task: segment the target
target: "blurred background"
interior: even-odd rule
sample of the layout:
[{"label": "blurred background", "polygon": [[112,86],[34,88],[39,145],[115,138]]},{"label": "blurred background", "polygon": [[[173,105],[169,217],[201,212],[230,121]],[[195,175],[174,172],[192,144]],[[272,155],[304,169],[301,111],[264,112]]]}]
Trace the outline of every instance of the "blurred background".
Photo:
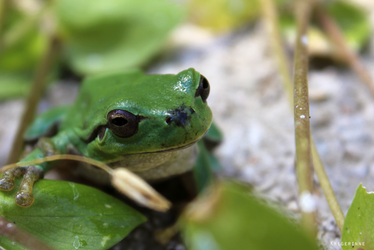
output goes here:
[{"label": "blurred background", "polygon": [[[261,0],[185,0],[181,1],[163,0],[60,0],[48,1],[26,0],[1,0],[0,18],[0,164],[4,166],[25,106],[25,98],[32,87],[36,73],[44,69],[46,86],[37,113],[55,106],[72,103],[79,89],[80,80],[87,76],[139,67],[151,74],[177,73],[191,66],[208,78],[211,85],[211,93],[208,102],[214,114],[214,119],[224,135],[224,141],[215,152],[223,167],[225,175],[248,182],[270,199],[278,202],[297,217],[299,212],[297,200],[298,189],[294,169],[294,158],[295,152],[293,115],[287,101],[271,44],[273,39],[266,28]],[[346,212],[360,181],[370,191],[374,191],[374,183],[369,181],[374,177],[374,109],[373,98],[369,90],[349,66],[341,52],[331,39],[331,35],[322,28],[317,17],[313,16],[308,33],[310,61],[309,83],[312,134],[342,208]],[[374,44],[373,40],[374,2],[370,0],[322,1],[321,6],[338,25],[350,50],[356,53],[374,79]],[[292,69],[296,23],[293,14],[293,0],[275,0],[284,48],[289,58],[289,64]],[[340,233],[317,181],[319,238],[326,249],[340,249],[330,245],[330,240],[339,241]],[[44,60],[46,54],[53,54],[53,60]]]}]

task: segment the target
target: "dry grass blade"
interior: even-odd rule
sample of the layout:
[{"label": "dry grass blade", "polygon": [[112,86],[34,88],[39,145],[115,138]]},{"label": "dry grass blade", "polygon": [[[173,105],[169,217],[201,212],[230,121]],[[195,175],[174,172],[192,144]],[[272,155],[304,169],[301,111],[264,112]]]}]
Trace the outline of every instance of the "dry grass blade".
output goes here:
[{"label": "dry grass blade", "polygon": [[295,12],[296,10],[297,29],[296,46],[294,60],[294,117],[295,129],[296,151],[296,165],[300,196],[300,205],[302,212],[302,223],[304,227],[310,234],[315,235],[315,215],[313,209],[307,209],[307,203],[313,203],[313,178],[311,162],[311,149],[310,132],[309,109],[308,84],[308,55],[307,42],[308,44],[307,32],[312,5],[312,1],[297,1]]},{"label": "dry grass blade", "polygon": [[278,23],[278,17],[276,7],[272,0],[262,0],[261,3],[262,3],[263,13],[265,17],[265,21],[266,27],[271,38],[271,44],[275,53],[279,71],[282,77],[283,85],[287,95],[289,102],[293,108],[293,93],[292,89],[293,84],[291,78],[290,70],[289,61],[284,51],[281,36],[280,29]]},{"label": "dry grass blade", "polygon": [[365,83],[370,90],[370,92],[374,98],[374,85],[373,80],[367,70],[361,62],[356,53],[349,48],[340,29],[334,20],[321,8],[317,8],[317,15],[323,28],[324,28],[329,35],[331,39],[338,47],[339,51],[341,55],[359,77],[363,83]]},{"label": "dry grass blade", "polygon": [[143,180],[135,174],[124,168],[118,168],[113,171],[112,180],[112,185],[118,190],[127,196],[135,201],[140,204],[158,211],[165,211],[169,209],[172,204],[164,198]]},{"label": "dry grass blade", "polygon": [[0,217],[0,235],[2,235],[26,247],[31,250],[51,250],[53,249],[49,247],[19,228],[14,224],[9,222],[6,220],[1,216]]},{"label": "dry grass blade", "polygon": [[315,172],[317,176],[321,187],[324,193],[330,208],[336,221],[337,225],[339,228],[341,232],[343,232],[343,228],[345,217],[343,212],[337,199],[333,190],[330,182],[323,165],[315,145],[313,141],[312,142],[311,148],[312,150],[312,158],[314,169]]},{"label": "dry grass blade", "polygon": [[0,169],[0,173],[12,168],[28,166],[33,165],[59,160],[71,160],[83,162],[93,165],[100,168],[108,173],[112,178],[112,183],[115,188],[127,196],[131,199],[140,204],[149,208],[159,211],[165,211],[169,209],[171,205],[169,201],[164,198],[145,181],[135,174],[128,170],[124,168],[118,168],[114,170],[107,165],[99,161],[89,158],[83,156],[75,155],[63,154],[61,155],[55,155],[37,159],[31,161],[15,163],[7,165]]}]

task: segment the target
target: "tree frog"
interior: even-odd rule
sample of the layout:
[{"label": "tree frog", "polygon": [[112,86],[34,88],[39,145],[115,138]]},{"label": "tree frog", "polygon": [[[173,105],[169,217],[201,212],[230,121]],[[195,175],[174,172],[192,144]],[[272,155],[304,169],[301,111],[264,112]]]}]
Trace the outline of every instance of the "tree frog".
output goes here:
[{"label": "tree frog", "polygon": [[[126,167],[149,181],[162,179],[183,173],[192,169],[198,156],[195,144],[206,135],[212,123],[212,113],[206,102],[211,88],[207,79],[191,67],[177,74],[155,75],[147,75],[139,70],[96,76],[86,79],[82,85],[76,101],[72,106],[55,108],[36,118],[25,134],[25,140],[34,140],[40,138],[34,150],[20,161],[28,161],[56,154],[63,154],[72,152],[104,162],[114,168],[119,166]],[[14,186],[15,177],[23,176],[23,180],[15,197],[16,204],[25,207],[30,206],[34,200],[32,192],[34,182],[42,178],[46,172],[53,167],[53,163],[45,163],[38,165],[11,169],[5,172],[0,181],[0,189],[4,191],[11,190]],[[57,133],[51,137],[45,137],[57,123],[58,125]],[[94,177],[102,177],[107,175],[95,172]]]}]

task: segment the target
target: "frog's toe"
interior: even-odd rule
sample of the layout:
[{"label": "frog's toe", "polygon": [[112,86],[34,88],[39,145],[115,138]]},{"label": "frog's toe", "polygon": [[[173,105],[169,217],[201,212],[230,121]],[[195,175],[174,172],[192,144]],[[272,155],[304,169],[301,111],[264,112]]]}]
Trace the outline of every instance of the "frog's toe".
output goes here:
[{"label": "frog's toe", "polygon": [[0,181],[0,190],[3,191],[9,191],[13,189],[15,184],[14,181],[14,180],[7,178],[1,178]]},{"label": "frog's toe", "polygon": [[35,182],[40,179],[43,178],[44,174],[43,170],[40,169],[35,166],[29,166],[31,167],[27,167],[21,184],[19,190],[16,195],[15,197],[15,201],[17,205],[24,207],[28,207],[29,206],[34,202],[34,198],[32,192],[33,192],[33,188],[34,182]]},{"label": "frog's toe", "polygon": [[16,204],[22,207],[27,207],[31,206],[35,199],[34,198],[33,194],[29,192],[20,191],[16,193],[15,200]]},{"label": "frog's toe", "polygon": [[10,169],[4,172],[3,176],[0,180],[0,190],[5,191],[9,191],[13,189],[15,184],[14,181],[15,178],[25,174],[26,170],[26,168],[22,167],[18,167],[16,168]]}]

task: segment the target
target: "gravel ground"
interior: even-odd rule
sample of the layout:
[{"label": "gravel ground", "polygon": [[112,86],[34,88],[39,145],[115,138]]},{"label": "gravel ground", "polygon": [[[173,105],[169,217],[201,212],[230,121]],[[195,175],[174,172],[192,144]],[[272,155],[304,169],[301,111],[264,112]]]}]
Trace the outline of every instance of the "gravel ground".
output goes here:
[{"label": "gravel ground", "polygon": [[[261,22],[233,34],[214,37],[205,32],[189,26],[184,27],[176,32],[174,41],[167,56],[159,59],[147,69],[151,73],[175,73],[193,66],[210,80],[211,92],[208,102],[213,111],[215,121],[224,133],[224,141],[215,152],[224,168],[225,174],[249,182],[266,197],[279,203],[297,216],[299,209],[297,198],[298,189],[294,170],[294,137],[293,116],[288,105],[276,67],[267,36]],[[327,67],[321,70],[310,70],[309,81],[311,102],[310,106],[312,133],[338,199],[345,214],[348,209],[360,181],[370,191],[374,191],[374,182],[370,182],[374,176],[373,152],[374,146],[374,102],[368,90],[348,68]],[[22,109],[22,101],[8,101],[0,104],[0,115],[2,119],[0,126],[0,163],[4,164]],[[316,178],[319,232],[318,237],[327,249],[335,249],[330,242],[340,240],[340,233]],[[46,97],[41,106],[41,111],[49,106],[72,102],[79,86],[74,83],[58,83],[49,87]],[[374,57],[372,48],[364,59],[368,68],[374,69]]]}]

